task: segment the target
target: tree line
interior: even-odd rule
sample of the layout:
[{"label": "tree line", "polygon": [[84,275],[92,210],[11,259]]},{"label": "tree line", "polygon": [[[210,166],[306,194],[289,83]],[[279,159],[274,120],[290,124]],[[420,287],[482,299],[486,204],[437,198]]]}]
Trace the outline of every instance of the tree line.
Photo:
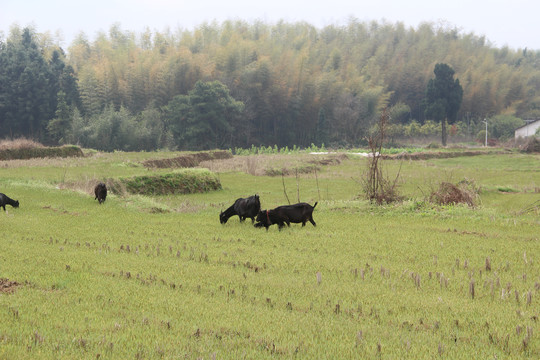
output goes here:
[{"label": "tree line", "polygon": [[524,49],[496,48],[484,37],[439,24],[425,23],[413,29],[400,23],[362,22],[352,19],[346,24],[317,28],[307,23],[276,23],[233,21],[205,23],[192,30],[129,32],[115,24],[90,42],[83,32],[64,50],[50,33],[40,34],[31,29],[14,26],[7,37],[0,37],[0,131],[4,137],[26,136],[46,143],[72,143],[104,150],[194,149],[248,147],[252,145],[305,146],[311,145],[344,146],[362,144],[384,108],[388,110],[394,131],[430,124],[429,120],[440,120],[426,102],[435,64],[449,64],[463,90],[459,110],[452,114],[452,122],[472,136],[482,129],[484,118],[511,118],[516,125],[522,119],[540,117],[540,52]]}]

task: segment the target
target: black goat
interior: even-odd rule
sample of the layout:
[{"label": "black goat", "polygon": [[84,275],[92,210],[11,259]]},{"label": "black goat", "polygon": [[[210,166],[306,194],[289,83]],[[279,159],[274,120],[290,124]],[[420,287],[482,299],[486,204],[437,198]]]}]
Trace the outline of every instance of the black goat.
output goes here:
[{"label": "black goat", "polygon": [[235,201],[233,205],[232,205],[224,211],[220,212],[220,223],[225,224],[231,216],[237,215],[240,219],[240,222],[242,222],[247,218],[251,218],[253,224],[257,215],[261,208],[259,197],[258,195],[254,195],[247,198],[240,198]]},{"label": "black goat", "polygon": [[100,205],[102,203],[106,200],[107,194],[107,188],[105,184],[101,182],[95,186],[94,192],[95,194],[95,199],[97,199]]},{"label": "black goat", "polygon": [[6,211],[5,205],[11,205],[12,207],[17,208],[19,207],[19,201],[14,200],[10,198],[6,195],[2,193],[0,193],[0,207],[1,207]]},{"label": "black goat", "polygon": [[315,226],[317,225],[313,219],[312,214],[317,202],[312,206],[307,203],[299,203],[292,205],[284,205],[271,210],[264,210],[259,212],[256,219],[257,223],[254,225],[257,227],[265,227],[267,231],[270,225],[277,224],[280,231],[286,223],[289,227],[291,223],[302,223],[302,226],[305,226],[306,222],[309,221]]}]

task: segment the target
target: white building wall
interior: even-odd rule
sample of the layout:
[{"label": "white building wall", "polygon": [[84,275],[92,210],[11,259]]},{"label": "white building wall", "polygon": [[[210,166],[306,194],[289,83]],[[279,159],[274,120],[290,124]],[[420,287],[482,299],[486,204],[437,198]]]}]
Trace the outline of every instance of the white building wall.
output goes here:
[{"label": "white building wall", "polygon": [[529,136],[533,136],[540,127],[540,120],[536,121],[528,124],[515,130],[515,138],[523,137],[524,138]]}]

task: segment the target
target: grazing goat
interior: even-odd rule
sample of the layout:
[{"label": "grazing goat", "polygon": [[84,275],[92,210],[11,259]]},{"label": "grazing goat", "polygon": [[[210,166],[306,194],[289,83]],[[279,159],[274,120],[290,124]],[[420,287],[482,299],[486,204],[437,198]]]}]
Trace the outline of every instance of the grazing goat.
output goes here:
[{"label": "grazing goat", "polygon": [[10,198],[6,195],[2,193],[0,193],[0,207],[1,207],[6,211],[5,205],[11,205],[12,207],[17,208],[19,207],[19,201],[14,200]]},{"label": "grazing goat", "polygon": [[102,203],[106,200],[107,194],[107,188],[105,184],[101,182],[95,186],[94,192],[95,194],[95,199],[97,199],[100,205]]},{"label": "grazing goat", "polygon": [[315,226],[317,226],[312,216],[313,210],[317,204],[317,202],[312,206],[307,203],[299,203],[292,205],[284,205],[271,210],[264,210],[259,212],[256,219],[257,223],[254,225],[257,227],[265,227],[268,232],[269,225],[278,224],[279,231],[286,223],[289,227],[291,223],[302,223],[302,226],[305,226],[306,222],[309,221]]},{"label": "grazing goat", "polygon": [[235,201],[233,205],[232,205],[224,211],[220,212],[220,216],[219,216],[221,224],[225,224],[231,216],[237,215],[240,219],[240,222],[242,222],[247,218],[251,218],[253,224],[257,215],[261,208],[259,197],[258,195],[254,195],[247,198],[240,198]]}]

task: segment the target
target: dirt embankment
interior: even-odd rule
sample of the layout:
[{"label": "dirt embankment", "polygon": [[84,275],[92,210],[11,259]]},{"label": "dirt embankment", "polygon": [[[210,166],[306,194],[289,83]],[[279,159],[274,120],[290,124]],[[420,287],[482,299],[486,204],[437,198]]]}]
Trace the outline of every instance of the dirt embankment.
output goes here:
[{"label": "dirt embankment", "polygon": [[63,146],[61,147],[42,147],[26,148],[4,149],[0,149],[0,160],[23,160],[35,158],[47,158],[60,157],[64,158],[69,157],[83,157],[84,155],[83,151],[79,147],[75,146]]},{"label": "dirt embankment", "polygon": [[147,160],[143,162],[143,165],[148,168],[183,168],[196,167],[203,161],[213,160],[228,159],[232,158],[234,156],[228,151],[214,151],[210,152],[202,152],[186,154],[178,157],[173,158],[161,159]]}]

